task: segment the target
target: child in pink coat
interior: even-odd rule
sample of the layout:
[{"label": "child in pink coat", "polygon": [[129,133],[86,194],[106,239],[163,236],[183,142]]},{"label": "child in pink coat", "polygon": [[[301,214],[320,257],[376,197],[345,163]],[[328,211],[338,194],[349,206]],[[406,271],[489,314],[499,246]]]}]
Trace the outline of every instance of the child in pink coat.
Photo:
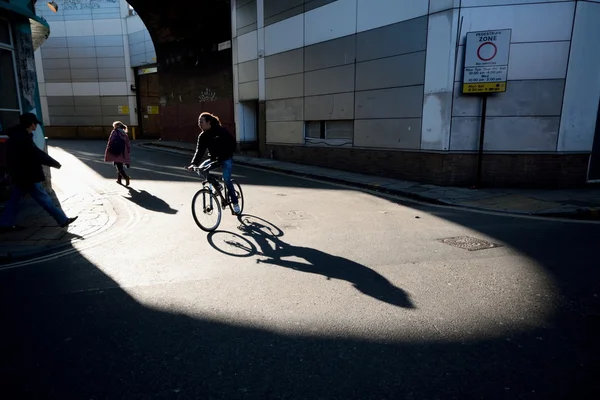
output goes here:
[{"label": "child in pink coat", "polygon": [[126,182],[125,186],[129,186],[130,182],[130,178],[125,171],[124,166],[130,167],[131,144],[127,133],[128,129],[126,125],[119,121],[113,122],[113,130],[110,135],[106,148],[104,162],[113,162],[113,164],[117,170],[117,183],[122,185],[122,178],[124,178]]}]

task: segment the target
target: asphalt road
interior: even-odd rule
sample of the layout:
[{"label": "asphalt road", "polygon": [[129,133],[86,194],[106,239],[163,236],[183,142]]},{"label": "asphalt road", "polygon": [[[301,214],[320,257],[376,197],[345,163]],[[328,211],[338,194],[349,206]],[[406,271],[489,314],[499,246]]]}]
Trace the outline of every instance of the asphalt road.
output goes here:
[{"label": "asphalt road", "polygon": [[[189,162],[189,155],[134,148],[131,190],[116,185],[113,167],[102,162],[104,142],[51,142],[51,153],[66,167],[53,173],[57,183],[68,186],[70,182],[89,185],[113,203],[119,221],[102,235],[105,240],[64,257],[0,271],[0,356],[0,397],[7,399],[561,399],[600,398],[600,271],[600,224],[492,215],[386,198],[340,186],[237,166],[233,174],[243,187],[247,204],[240,220],[225,212],[219,232],[208,235],[197,228],[190,214],[190,200],[199,186],[198,178],[180,168]],[[439,240],[461,236],[487,240],[501,246],[476,252],[454,247]]]}]

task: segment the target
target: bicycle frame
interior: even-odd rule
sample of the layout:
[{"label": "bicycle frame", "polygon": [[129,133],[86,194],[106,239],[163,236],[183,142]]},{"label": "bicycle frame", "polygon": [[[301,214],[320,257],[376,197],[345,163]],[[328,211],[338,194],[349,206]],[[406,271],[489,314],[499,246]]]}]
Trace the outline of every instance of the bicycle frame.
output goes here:
[{"label": "bicycle frame", "polygon": [[[208,188],[211,192],[216,193],[221,202],[220,206],[221,206],[223,210],[228,206],[230,207],[232,214],[234,214],[232,206],[228,198],[227,188],[224,182],[221,184],[218,179],[213,176],[209,171],[203,171],[200,169],[195,169],[197,174],[204,179],[202,183],[203,186]],[[206,203],[202,205],[206,208]],[[205,173],[205,176],[201,175]]]}]

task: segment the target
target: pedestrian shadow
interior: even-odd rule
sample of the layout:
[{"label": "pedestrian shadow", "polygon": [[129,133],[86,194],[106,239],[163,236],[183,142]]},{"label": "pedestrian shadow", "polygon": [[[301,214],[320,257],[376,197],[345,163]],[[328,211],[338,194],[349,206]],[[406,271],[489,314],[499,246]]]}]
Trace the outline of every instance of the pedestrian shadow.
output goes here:
[{"label": "pedestrian shadow", "polygon": [[[411,309],[416,308],[407,292],[395,286],[384,277],[368,267],[346,258],[329,254],[313,248],[292,245],[280,239],[284,234],[282,230],[270,222],[252,215],[242,215],[238,217],[240,224],[238,228],[243,235],[222,231],[213,232],[208,235],[208,243],[219,252],[236,257],[245,257],[256,255],[263,258],[256,259],[258,264],[270,264],[307,273],[322,275],[328,280],[337,279],[349,282],[358,290],[368,296],[394,306]],[[228,240],[222,240],[222,247],[217,245],[216,235],[228,234]],[[293,261],[284,259],[293,257],[306,262]],[[248,238],[252,239],[256,244],[255,246]],[[224,250],[225,245],[230,248]]]},{"label": "pedestrian shadow", "polygon": [[144,190],[137,190],[128,186],[129,193],[129,197],[123,196],[126,199],[148,210],[172,215],[178,213],[178,210],[171,208],[170,205],[163,200],[156,196]]}]

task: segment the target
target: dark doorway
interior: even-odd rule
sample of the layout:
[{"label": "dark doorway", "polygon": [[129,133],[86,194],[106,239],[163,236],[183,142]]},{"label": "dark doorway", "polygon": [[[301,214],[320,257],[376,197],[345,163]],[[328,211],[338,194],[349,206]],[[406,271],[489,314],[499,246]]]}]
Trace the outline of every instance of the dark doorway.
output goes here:
[{"label": "dark doorway", "polygon": [[137,90],[138,118],[140,129],[139,139],[153,139],[161,137],[162,129],[160,110],[160,97],[159,74],[156,72],[148,72],[155,71],[156,67],[153,68],[138,68],[136,72],[137,76]]}]

